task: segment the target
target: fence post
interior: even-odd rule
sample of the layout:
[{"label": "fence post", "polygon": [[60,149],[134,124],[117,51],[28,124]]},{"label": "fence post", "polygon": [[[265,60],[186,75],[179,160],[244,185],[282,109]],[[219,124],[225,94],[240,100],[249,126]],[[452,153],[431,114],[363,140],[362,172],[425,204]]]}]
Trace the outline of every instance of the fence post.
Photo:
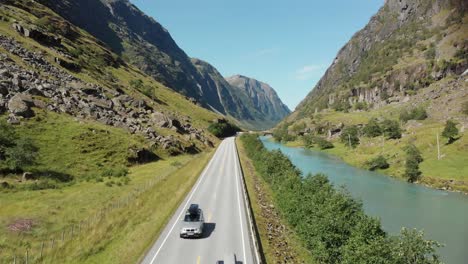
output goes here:
[{"label": "fence post", "polygon": [[25,263],[28,264],[29,264],[29,249],[26,249],[26,256]]},{"label": "fence post", "polygon": [[43,256],[44,242],[42,242],[41,246],[40,255],[41,260]]},{"label": "fence post", "polygon": [[72,224],[71,229],[71,237],[73,240],[74,230],[74,224]]},{"label": "fence post", "polygon": [[62,233],[62,242],[64,242],[65,232],[65,230],[63,230]]},{"label": "fence post", "polygon": [[54,248],[55,238],[55,237],[52,238],[51,246],[52,250]]},{"label": "fence post", "polygon": [[13,264],[16,264],[16,254],[14,255]]}]

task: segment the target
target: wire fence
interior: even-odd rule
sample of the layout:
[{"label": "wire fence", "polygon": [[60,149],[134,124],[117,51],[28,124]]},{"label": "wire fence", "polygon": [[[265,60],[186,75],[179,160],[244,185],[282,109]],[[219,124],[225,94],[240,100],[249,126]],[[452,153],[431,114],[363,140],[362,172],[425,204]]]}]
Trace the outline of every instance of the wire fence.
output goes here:
[{"label": "wire fence", "polygon": [[40,263],[48,256],[52,257],[52,253],[62,248],[71,241],[78,241],[87,237],[88,233],[91,234],[91,230],[94,230],[103,224],[103,220],[111,213],[117,210],[128,207],[134,204],[135,200],[148,191],[166,177],[159,175],[145,183],[135,187],[129,194],[105,205],[94,213],[79,221],[70,224],[58,231],[49,234],[45,237],[24,243],[24,245],[15,249],[10,253],[1,258],[0,259],[0,263],[27,264],[36,263]]}]

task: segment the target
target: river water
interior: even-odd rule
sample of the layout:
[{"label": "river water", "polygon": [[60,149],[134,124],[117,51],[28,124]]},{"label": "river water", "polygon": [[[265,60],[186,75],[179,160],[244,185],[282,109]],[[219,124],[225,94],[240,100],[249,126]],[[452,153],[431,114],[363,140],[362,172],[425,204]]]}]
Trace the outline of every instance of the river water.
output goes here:
[{"label": "river water", "polygon": [[398,234],[402,227],[423,229],[427,239],[433,239],[446,245],[438,251],[445,263],[450,264],[468,264],[468,196],[461,194],[432,189],[422,186],[408,183],[377,173],[357,168],[349,165],[337,158],[322,152],[298,148],[287,147],[281,144],[271,141],[266,137],[260,137],[264,145],[268,150],[279,149],[290,158],[293,163],[302,171],[304,175],[309,174],[324,173],[335,186],[345,186],[353,197],[362,201],[367,214],[380,218],[384,229],[391,234]]}]

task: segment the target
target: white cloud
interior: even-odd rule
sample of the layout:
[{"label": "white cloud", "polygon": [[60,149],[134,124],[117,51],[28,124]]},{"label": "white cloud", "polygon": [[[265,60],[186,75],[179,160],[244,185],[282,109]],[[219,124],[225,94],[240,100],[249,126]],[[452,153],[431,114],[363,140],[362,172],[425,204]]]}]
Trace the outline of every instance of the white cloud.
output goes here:
[{"label": "white cloud", "polygon": [[306,65],[296,71],[295,74],[295,78],[298,80],[308,80],[314,77],[318,74],[322,74],[322,73],[325,68],[325,66],[323,65]]},{"label": "white cloud", "polygon": [[279,50],[278,48],[267,48],[265,49],[259,50],[254,53],[254,56],[260,57],[261,56],[274,54],[280,51]]}]

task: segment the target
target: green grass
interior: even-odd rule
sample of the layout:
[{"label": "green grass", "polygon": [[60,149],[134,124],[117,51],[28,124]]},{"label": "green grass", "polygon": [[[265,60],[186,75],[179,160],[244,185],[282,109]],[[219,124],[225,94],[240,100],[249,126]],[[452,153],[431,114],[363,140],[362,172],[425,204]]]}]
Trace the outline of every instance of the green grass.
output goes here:
[{"label": "green grass", "polygon": [[[430,120],[420,121],[421,126],[408,128],[405,132],[406,136],[401,139],[395,140],[383,140],[382,137],[372,138],[361,137],[361,144],[354,149],[352,149],[337,140],[333,140],[334,148],[326,150],[314,149],[321,151],[340,157],[346,162],[357,167],[365,168],[365,163],[369,160],[379,155],[385,156],[389,160],[390,168],[384,170],[380,170],[380,172],[397,178],[404,179],[404,172],[406,155],[403,149],[410,142],[415,144],[422,153],[424,160],[420,165],[420,169],[422,172],[422,183],[431,185],[437,188],[447,185],[446,181],[452,180],[458,182],[451,187],[458,191],[468,192],[468,157],[468,138],[464,135],[458,140],[452,144],[446,145],[446,139],[440,137],[440,146],[442,157],[439,161],[437,158],[437,148],[436,133],[443,131],[443,124]],[[288,146],[304,146],[300,139],[299,139],[293,142],[288,142]]]},{"label": "green grass", "polygon": [[147,144],[142,136],[132,135],[121,129],[103,125],[93,121],[82,120],[78,122],[71,116],[35,109],[36,115],[35,117],[23,122],[15,128],[16,133],[22,137],[31,139],[39,149],[37,165],[31,168],[26,168],[38,171],[51,171],[63,173],[74,176],[77,180],[101,178],[103,172],[110,168],[125,167],[129,164],[127,160],[131,155],[130,148],[142,148]]},{"label": "green grass", "polygon": [[[256,223],[257,230],[258,230],[266,263],[282,263],[283,260],[276,253],[278,250],[268,237],[268,221],[262,211],[259,200],[258,190],[256,186],[262,190],[264,194],[265,202],[269,204],[274,204],[273,195],[271,190],[266,182],[261,177],[257,176],[251,160],[248,157],[245,151],[242,141],[238,138],[236,141],[243,172],[245,178],[250,200]],[[295,263],[315,263],[312,257],[293,232],[287,226],[285,234],[281,239],[285,238],[286,240],[281,242],[286,242],[291,250],[289,253],[295,257]],[[285,219],[280,219],[281,223],[285,224]]]},{"label": "green grass", "polygon": [[[38,256],[41,241],[45,239],[60,238],[61,230],[71,224],[84,220],[93,215],[105,206],[130,194],[157,176],[163,179],[151,188],[131,201],[129,205],[113,211],[89,229],[84,231],[74,240],[67,242],[57,250],[47,251],[45,263],[74,263],[78,262],[93,263],[135,263],[156,238],[181,201],[194,183],[202,169],[213,153],[206,153],[195,156],[180,156],[144,165],[131,168],[129,177],[130,181],[127,185],[108,187],[104,182],[100,183],[82,182],[63,189],[9,193],[0,193],[2,204],[0,208],[0,225],[3,227],[0,232],[0,245],[1,251],[0,258],[13,251],[25,253],[24,245],[28,244],[32,245],[31,256]],[[14,220],[25,218],[33,219],[37,224],[32,231],[20,235],[11,232],[7,232],[5,227]]]}]

